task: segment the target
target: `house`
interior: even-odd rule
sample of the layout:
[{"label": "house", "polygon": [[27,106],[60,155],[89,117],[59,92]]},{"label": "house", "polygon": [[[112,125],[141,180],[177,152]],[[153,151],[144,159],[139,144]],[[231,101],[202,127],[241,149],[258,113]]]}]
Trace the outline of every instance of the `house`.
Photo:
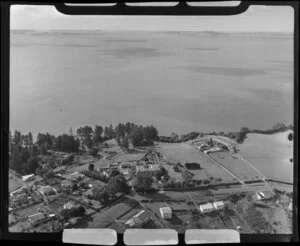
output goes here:
[{"label": "house", "polygon": [[39,188],[39,192],[43,195],[50,195],[55,193],[55,192],[52,187],[48,185],[49,186],[43,186]]},{"label": "house", "polygon": [[61,183],[62,188],[65,189],[72,189],[73,185],[73,182],[70,180],[63,180]]},{"label": "house", "polygon": [[24,186],[22,186],[22,187],[18,189],[11,192],[10,193],[10,197],[12,197],[18,195],[22,193],[26,187]]},{"label": "house", "polygon": [[127,225],[131,227],[136,226],[141,226],[147,222],[148,222],[150,218],[149,217],[148,213],[144,210],[142,210],[140,211],[129,220],[125,223]]},{"label": "house", "polygon": [[33,226],[35,226],[43,222],[47,219],[44,215],[43,213],[38,213],[36,214],[35,214],[28,216],[28,223],[32,225]]},{"label": "house", "polygon": [[28,175],[22,176],[22,181],[29,181],[33,180],[33,179],[35,175],[33,174]]},{"label": "house", "polygon": [[199,206],[199,208],[202,213],[206,213],[209,212],[214,211],[214,207],[212,203],[205,203],[207,204],[203,204]]},{"label": "house", "polygon": [[214,147],[207,150],[204,150],[204,153],[207,154],[209,153],[221,151],[222,149],[218,147]]},{"label": "house", "polygon": [[263,198],[265,198],[265,194],[263,192],[259,192],[259,195]]},{"label": "house", "polygon": [[93,194],[93,189],[90,189],[84,192],[84,197],[88,197],[87,198],[91,196],[92,198]]},{"label": "house", "polygon": [[153,174],[153,175],[158,173],[160,170],[160,166],[156,164],[152,165],[151,164],[149,165],[145,164],[147,165],[140,165],[136,167],[136,172],[140,172],[149,173]]},{"label": "house", "polygon": [[254,199],[257,200],[261,200],[263,198],[257,193],[254,194]]},{"label": "house", "polygon": [[163,207],[161,208],[160,209],[160,213],[162,218],[167,219],[173,218],[172,217],[172,211],[170,207]]},{"label": "house", "polygon": [[289,204],[288,208],[291,212],[293,209],[293,201],[292,198]]},{"label": "house", "polygon": [[219,210],[224,208],[225,206],[223,201],[216,201],[218,202],[214,202],[213,205],[216,210]]},{"label": "house", "polygon": [[66,209],[70,209],[74,207],[74,204],[70,202],[66,202],[68,203],[64,204],[63,208]]},{"label": "house", "polygon": [[78,172],[75,172],[71,174],[70,173],[69,178],[73,181],[78,181],[85,177],[84,175]]}]

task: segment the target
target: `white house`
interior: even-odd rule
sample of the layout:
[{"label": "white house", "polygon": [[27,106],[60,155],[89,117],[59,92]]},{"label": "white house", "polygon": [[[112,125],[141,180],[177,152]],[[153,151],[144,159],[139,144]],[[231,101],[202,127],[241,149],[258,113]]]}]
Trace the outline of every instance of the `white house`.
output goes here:
[{"label": "white house", "polygon": [[261,200],[262,198],[258,193],[254,194],[256,195],[256,198],[257,200]]},{"label": "white house", "polygon": [[205,203],[207,204],[203,204],[199,206],[199,208],[202,213],[206,213],[209,212],[214,211],[214,207],[212,203]]},{"label": "white house", "polygon": [[164,207],[160,208],[161,217],[167,219],[173,218],[172,217],[172,211],[170,207]]},{"label": "white house", "polygon": [[22,181],[29,181],[33,179],[34,175],[35,174],[32,174],[28,175],[22,176]]},{"label": "white house", "polygon": [[291,198],[291,200],[288,207],[291,212],[293,209],[293,200]]},{"label": "white house", "polygon": [[259,193],[263,199],[264,197],[265,199],[265,194],[263,192],[259,192]]},{"label": "white house", "polygon": [[74,207],[74,204],[70,202],[66,202],[68,203],[64,204],[63,208],[66,209],[70,209]]},{"label": "white house", "polygon": [[214,202],[213,205],[216,210],[219,210],[224,208],[225,206],[223,201],[216,201],[218,202]]}]

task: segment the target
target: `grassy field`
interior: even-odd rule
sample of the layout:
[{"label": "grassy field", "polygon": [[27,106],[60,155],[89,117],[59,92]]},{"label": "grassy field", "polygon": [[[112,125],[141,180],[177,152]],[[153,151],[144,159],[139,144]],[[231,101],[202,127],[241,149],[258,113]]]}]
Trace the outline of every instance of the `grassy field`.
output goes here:
[{"label": "grassy field", "polygon": [[216,152],[209,154],[212,158],[221,164],[227,169],[231,171],[233,173],[240,179],[244,181],[249,181],[257,179],[262,179],[263,177],[256,170],[243,160],[230,154],[230,153],[224,151],[222,152]]},{"label": "grassy field", "polygon": [[16,175],[14,171],[10,170],[9,171],[9,192],[11,192],[23,186],[24,184],[24,183],[21,178]]},{"label": "grassy field", "polygon": [[179,163],[184,164],[188,162],[195,162],[201,165],[202,170],[196,172],[197,176],[195,177],[211,179],[209,178],[212,177],[215,179],[221,178],[223,182],[232,182],[234,178],[215,163],[207,157],[204,154],[194,147],[186,143],[160,143],[156,148],[162,155],[166,157],[168,162],[175,163]]}]

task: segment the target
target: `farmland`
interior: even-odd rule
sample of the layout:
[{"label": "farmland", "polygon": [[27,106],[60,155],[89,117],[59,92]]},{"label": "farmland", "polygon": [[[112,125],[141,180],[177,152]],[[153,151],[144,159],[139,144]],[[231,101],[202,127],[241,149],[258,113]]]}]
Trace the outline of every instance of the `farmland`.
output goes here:
[{"label": "farmland", "polygon": [[224,151],[220,152],[216,152],[208,154],[215,160],[227,169],[233,173],[240,179],[244,181],[249,181],[254,180],[263,179],[263,176],[261,175],[253,168],[247,163],[239,157],[237,156]]},{"label": "farmland", "polygon": [[202,170],[195,170],[196,177],[202,178],[206,178],[221,179],[223,183],[229,182],[227,183],[234,182],[234,178],[214,162],[197,149],[190,145],[186,143],[175,143],[171,144],[165,143],[161,143],[156,146],[156,150],[166,157],[168,162],[173,163],[177,163],[179,162],[183,164],[187,162],[195,162],[201,165]]}]

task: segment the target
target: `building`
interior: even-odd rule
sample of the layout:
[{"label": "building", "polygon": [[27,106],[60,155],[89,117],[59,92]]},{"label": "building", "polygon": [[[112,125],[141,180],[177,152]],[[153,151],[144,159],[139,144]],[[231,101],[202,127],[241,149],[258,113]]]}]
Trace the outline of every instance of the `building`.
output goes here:
[{"label": "building", "polygon": [[32,225],[32,226],[36,226],[41,223],[45,221],[47,219],[44,215],[43,213],[39,213],[35,214],[28,216],[28,223]]},{"label": "building", "polygon": [[223,201],[216,201],[218,202],[214,202],[213,205],[216,210],[219,210],[224,208],[225,206]]},{"label": "building", "polygon": [[72,189],[73,185],[73,182],[70,180],[63,180],[61,183],[62,188],[65,189]]},{"label": "building", "polygon": [[151,164],[149,165],[145,164],[147,165],[142,165],[136,166],[136,172],[141,172],[146,173],[157,174],[160,170],[160,166],[156,164],[152,165]]},{"label": "building", "polygon": [[214,152],[222,151],[222,149],[218,147],[214,147],[207,150],[202,151],[206,154]]},{"label": "building", "polygon": [[29,181],[33,180],[34,176],[34,174],[32,174],[28,175],[22,176],[22,181]]},{"label": "building", "polygon": [[263,198],[257,193],[255,193],[253,198],[256,200],[261,200]]},{"label": "building", "polygon": [[215,210],[215,209],[212,203],[205,203],[207,204],[203,204],[199,206],[200,211],[203,213],[207,213]]},{"label": "building", "polygon": [[78,172],[75,172],[71,174],[70,173],[69,178],[73,181],[78,181],[84,178],[85,176],[82,174]]},{"label": "building", "polygon": [[74,204],[70,202],[66,202],[68,203],[64,204],[63,208],[66,209],[70,209],[74,207]]},{"label": "building", "polygon": [[288,208],[291,212],[293,209],[293,201],[292,198],[289,204]]},{"label": "building", "polygon": [[162,218],[167,219],[173,218],[172,217],[172,211],[170,207],[163,207],[161,208],[160,209],[160,213]]},{"label": "building", "polygon": [[43,195],[48,195],[55,194],[55,192],[52,187],[48,185],[49,186],[43,186],[39,188],[39,192]]},{"label": "building", "polygon": [[142,210],[140,211],[129,220],[125,223],[127,225],[131,227],[137,226],[135,227],[141,226],[149,221],[149,218],[150,220],[148,213],[144,210]]},{"label": "building", "polygon": [[23,192],[26,187],[24,186],[22,186],[22,187],[18,189],[11,192],[10,193],[10,197],[12,197],[20,194],[23,193]]}]

